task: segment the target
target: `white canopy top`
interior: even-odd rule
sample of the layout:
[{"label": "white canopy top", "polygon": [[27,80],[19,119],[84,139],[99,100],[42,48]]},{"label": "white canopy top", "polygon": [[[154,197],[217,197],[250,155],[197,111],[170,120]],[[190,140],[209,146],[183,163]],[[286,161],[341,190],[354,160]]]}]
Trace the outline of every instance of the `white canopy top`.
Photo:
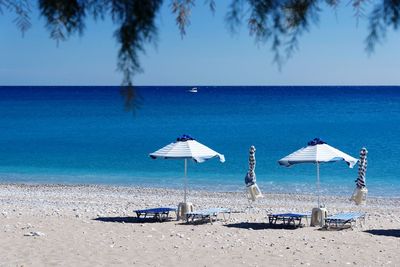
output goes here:
[{"label": "white canopy top", "polygon": [[196,162],[201,163],[207,160],[215,157],[219,158],[220,162],[225,162],[225,156],[211,149],[204,145],[189,137],[190,138],[180,138],[175,142],[168,145],[150,154],[150,157],[154,159],[158,158],[169,159],[192,159]]},{"label": "white canopy top", "polygon": [[288,167],[294,164],[305,163],[322,163],[340,161],[345,161],[351,169],[357,163],[357,159],[356,159],[345,153],[321,141],[322,142],[309,145],[300,149],[285,157],[278,161],[280,165]]}]

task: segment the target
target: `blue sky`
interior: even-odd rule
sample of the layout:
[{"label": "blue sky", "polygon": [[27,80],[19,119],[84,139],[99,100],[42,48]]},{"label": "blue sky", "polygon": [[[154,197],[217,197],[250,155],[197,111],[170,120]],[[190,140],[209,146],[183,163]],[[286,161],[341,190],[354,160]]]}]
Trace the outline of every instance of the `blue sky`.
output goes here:
[{"label": "blue sky", "polygon": [[[192,13],[191,23],[185,37],[181,39],[167,0],[166,0],[157,20],[159,31],[157,45],[148,45],[146,54],[141,55],[141,62],[144,72],[133,78],[136,85],[186,85],[190,86],[211,85],[400,85],[400,53],[396,53],[400,39],[399,32],[388,31],[388,36],[382,45],[378,45],[375,53],[370,56],[365,52],[366,23],[362,18],[357,25],[351,6],[342,5],[336,12],[325,8],[318,24],[311,27],[310,32],[303,35],[300,41],[299,49],[280,71],[272,62],[273,54],[268,45],[257,45],[249,35],[246,25],[243,25],[238,34],[233,36],[229,32],[224,21],[227,1],[217,1],[217,9],[214,16],[200,0]],[[123,76],[116,70],[116,61],[118,46],[113,37],[115,26],[109,21],[88,21],[83,37],[75,36],[58,46],[50,39],[42,18],[35,11],[32,15],[33,26],[23,38],[13,22],[13,16],[6,13],[0,16],[0,85],[120,85]]]}]

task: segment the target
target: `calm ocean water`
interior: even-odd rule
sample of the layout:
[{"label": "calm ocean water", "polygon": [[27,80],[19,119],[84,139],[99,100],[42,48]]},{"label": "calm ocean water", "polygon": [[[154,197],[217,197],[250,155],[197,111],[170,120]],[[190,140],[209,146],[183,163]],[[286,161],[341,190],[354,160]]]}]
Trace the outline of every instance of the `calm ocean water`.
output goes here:
[{"label": "calm ocean water", "polygon": [[[314,164],[302,164],[289,168],[279,166],[277,160],[307,144],[308,140],[318,137],[335,147],[357,158],[361,147],[366,146],[368,150],[367,186],[371,196],[400,196],[400,87],[199,87],[199,93],[187,93],[188,87],[138,87],[137,91],[141,97],[141,106],[134,114],[124,111],[122,98],[117,87],[0,87],[0,182],[60,183],[84,183],[130,185],[162,186],[182,188],[183,160],[150,160],[148,154],[173,141],[182,134],[190,134],[200,142],[225,155],[226,161],[223,165],[214,159],[201,164],[189,163],[189,188],[236,191],[244,189],[244,179],[248,166],[248,150],[250,145],[256,145],[256,168],[257,182],[263,192],[302,192],[309,193],[315,190],[316,170]],[[328,194],[350,195],[355,186],[354,181],[357,176],[357,168],[350,169],[342,162],[321,165],[321,189]]]}]

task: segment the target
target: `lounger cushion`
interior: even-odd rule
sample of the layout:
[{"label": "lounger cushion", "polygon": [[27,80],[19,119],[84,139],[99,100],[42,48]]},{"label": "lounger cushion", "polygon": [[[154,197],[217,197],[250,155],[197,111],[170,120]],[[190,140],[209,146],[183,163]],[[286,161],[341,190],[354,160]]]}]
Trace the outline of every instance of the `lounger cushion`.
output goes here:
[{"label": "lounger cushion", "polygon": [[153,208],[140,210],[136,210],[133,212],[140,213],[160,213],[173,211],[177,211],[177,208],[166,207],[162,207],[160,208]]}]

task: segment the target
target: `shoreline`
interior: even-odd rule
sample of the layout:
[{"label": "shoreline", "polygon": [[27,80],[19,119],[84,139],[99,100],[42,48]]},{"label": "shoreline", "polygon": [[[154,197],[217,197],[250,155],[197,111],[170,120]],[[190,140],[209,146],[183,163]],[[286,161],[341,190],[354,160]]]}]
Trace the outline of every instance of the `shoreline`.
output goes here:
[{"label": "shoreline", "polygon": [[[177,193],[182,192],[183,195],[183,186],[179,187],[172,187],[143,185],[127,184],[118,184],[96,183],[63,183],[55,182],[57,183],[39,182],[18,182],[0,181],[0,188],[9,186],[22,187],[31,187],[66,188],[100,188],[112,190],[112,189],[119,190],[130,190],[134,189],[139,190],[165,190]],[[208,189],[201,187],[189,188],[187,192],[204,193],[210,193],[233,194],[244,195],[245,189],[245,185],[241,186],[242,190],[224,190],[216,191],[212,189]],[[265,195],[279,196],[280,195],[298,195],[312,197],[316,197],[316,195],[310,193],[296,192],[288,193],[290,192],[269,191],[261,192]],[[368,200],[400,200],[400,194],[398,197],[392,196],[370,196],[368,193]],[[352,192],[350,192],[349,195],[345,194],[326,194],[325,197],[332,198],[345,199],[349,199]]]},{"label": "shoreline", "polygon": [[191,190],[187,198],[198,209],[214,207],[230,208],[232,213],[228,221],[218,221],[213,223],[189,224],[174,220],[162,223],[135,220],[134,210],[164,206],[175,206],[183,200],[183,190],[170,189],[93,185],[64,185],[60,184],[38,185],[0,183],[0,229],[2,264],[9,266],[49,266],[106,266],[117,264],[124,266],[174,266],[179,265],[204,266],[265,266],[266,262],[272,266],[345,266],[349,265],[370,266],[396,266],[400,260],[398,250],[400,239],[400,199],[396,198],[386,199],[368,198],[366,206],[357,207],[349,202],[347,198],[335,196],[325,196],[321,199],[326,203],[330,214],[349,211],[360,210],[367,213],[367,218],[362,227],[358,226],[340,231],[321,231],[319,227],[306,227],[294,229],[278,228],[270,228],[266,215],[270,212],[309,212],[316,204],[316,197],[312,195],[284,194],[265,194],[264,198],[256,201],[252,210],[246,210],[248,204],[244,193],[199,191]]},{"label": "shoreline", "polygon": [[[13,184],[54,185],[89,186],[101,186],[157,188],[176,190],[183,189],[183,177],[177,177],[149,176],[151,177],[117,174],[113,175],[107,174],[77,175],[53,174],[49,175],[37,174],[1,173],[0,184]],[[305,181],[287,180],[279,182],[273,180],[258,179],[257,183],[262,192],[276,194],[290,194],[292,193],[310,195],[315,191],[315,182],[313,177],[310,181]],[[222,181],[218,180],[213,180],[205,181],[204,179],[199,181],[190,177],[188,178],[189,188],[195,191],[228,192],[243,192],[245,188],[244,179],[231,180],[227,179]],[[332,184],[332,181],[328,182],[325,181],[321,183],[321,194],[325,194],[331,196],[350,197],[356,187],[352,178],[344,184],[340,182]],[[390,183],[380,186],[375,182],[368,181],[367,186],[369,190],[368,196],[375,198],[395,198],[399,197],[400,185]]]}]

